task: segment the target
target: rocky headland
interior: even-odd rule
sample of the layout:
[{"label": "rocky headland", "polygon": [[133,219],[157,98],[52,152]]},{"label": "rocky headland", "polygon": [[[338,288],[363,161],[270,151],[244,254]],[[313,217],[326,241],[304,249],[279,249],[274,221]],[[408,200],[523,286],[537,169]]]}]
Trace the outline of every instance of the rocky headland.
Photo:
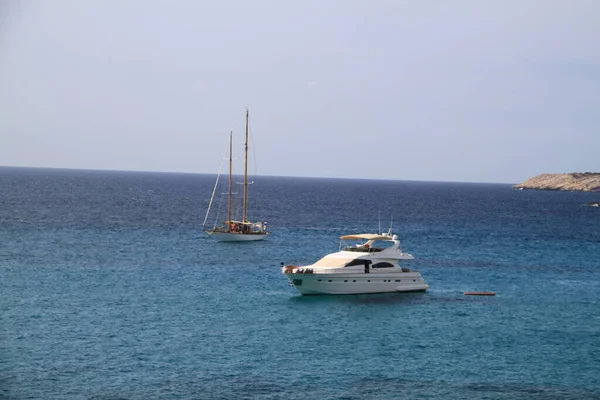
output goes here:
[{"label": "rocky headland", "polygon": [[600,192],[600,173],[584,172],[586,173],[545,174],[541,174],[531,178],[522,183],[513,186],[514,189],[526,189],[549,190],[581,191],[592,192]]}]

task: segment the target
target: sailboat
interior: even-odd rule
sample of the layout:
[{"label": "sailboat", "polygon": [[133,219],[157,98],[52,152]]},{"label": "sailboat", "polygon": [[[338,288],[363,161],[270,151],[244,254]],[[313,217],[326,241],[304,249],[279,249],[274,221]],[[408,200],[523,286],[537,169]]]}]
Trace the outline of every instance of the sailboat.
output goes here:
[{"label": "sailboat", "polygon": [[[262,240],[269,235],[266,222],[252,222],[247,219],[248,209],[248,187],[250,183],[248,181],[248,149],[249,127],[249,112],[247,108],[246,113],[245,146],[244,144],[244,170],[243,191],[242,214],[241,220],[233,220],[232,177],[233,162],[232,149],[232,132],[230,132],[229,141],[229,168],[227,198],[227,219],[220,225],[216,225],[211,229],[204,230],[207,234],[219,241],[237,242],[246,241],[255,241]],[[204,222],[205,226],[208,218],[218,184],[219,174],[211,198]]]}]

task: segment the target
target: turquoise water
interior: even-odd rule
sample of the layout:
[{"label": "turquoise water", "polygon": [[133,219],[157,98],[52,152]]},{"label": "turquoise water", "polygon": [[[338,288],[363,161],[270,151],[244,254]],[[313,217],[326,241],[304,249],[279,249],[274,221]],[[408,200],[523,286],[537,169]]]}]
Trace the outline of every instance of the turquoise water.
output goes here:
[{"label": "turquoise water", "polygon": [[[277,178],[258,178],[252,211],[268,220],[273,235],[262,243],[218,243],[203,235],[201,227],[214,176],[0,168],[0,323],[0,398],[18,399],[600,399],[600,209],[582,205],[598,199],[599,194],[510,190],[510,185]],[[386,231],[391,219],[404,249],[416,257],[410,266],[419,270],[432,289],[424,293],[344,296],[300,296],[279,271],[279,262],[305,264],[337,249],[339,235],[378,230],[378,214]],[[495,290],[495,297],[463,296],[462,291]]]}]

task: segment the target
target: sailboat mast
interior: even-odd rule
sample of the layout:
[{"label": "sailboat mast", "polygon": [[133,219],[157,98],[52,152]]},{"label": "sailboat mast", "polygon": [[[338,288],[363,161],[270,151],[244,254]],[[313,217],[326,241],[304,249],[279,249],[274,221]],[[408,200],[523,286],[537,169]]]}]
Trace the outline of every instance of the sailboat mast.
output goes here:
[{"label": "sailboat mast", "polygon": [[232,208],[232,131],[230,131],[229,146],[229,169],[228,192],[228,212],[227,227],[227,231],[230,232],[231,230]]},{"label": "sailboat mast", "polygon": [[243,215],[242,222],[245,223],[247,222],[247,203],[248,181],[247,173],[248,167],[248,147],[249,125],[249,112],[246,108],[246,120],[245,143],[245,153],[244,182],[243,207]]}]

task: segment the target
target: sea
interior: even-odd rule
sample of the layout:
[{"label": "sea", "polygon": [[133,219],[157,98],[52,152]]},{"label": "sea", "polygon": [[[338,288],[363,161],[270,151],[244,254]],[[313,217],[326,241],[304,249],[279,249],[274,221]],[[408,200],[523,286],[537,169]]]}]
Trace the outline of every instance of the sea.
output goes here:
[{"label": "sea", "polygon": [[[0,169],[0,399],[338,399],[342,400],[434,399],[600,399],[600,208],[585,205],[600,200],[600,193],[513,190],[509,184],[278,177],[256,176],[251,187],[250,218],[267,221],[271,234],[265,241],[248,243],[220,243],[204,234],[202,226],[216,175],[19,168],[4,167]],[[301,296],[280,272],[280,262],[302,266],[338,249],[341,234],[386,232],[390,228],[400,237],[402,248],[416,258],[402,265],[419,271],[431,288],[425,293]],[[494,291],[496,296],[465,296],[464,291]]]}]

